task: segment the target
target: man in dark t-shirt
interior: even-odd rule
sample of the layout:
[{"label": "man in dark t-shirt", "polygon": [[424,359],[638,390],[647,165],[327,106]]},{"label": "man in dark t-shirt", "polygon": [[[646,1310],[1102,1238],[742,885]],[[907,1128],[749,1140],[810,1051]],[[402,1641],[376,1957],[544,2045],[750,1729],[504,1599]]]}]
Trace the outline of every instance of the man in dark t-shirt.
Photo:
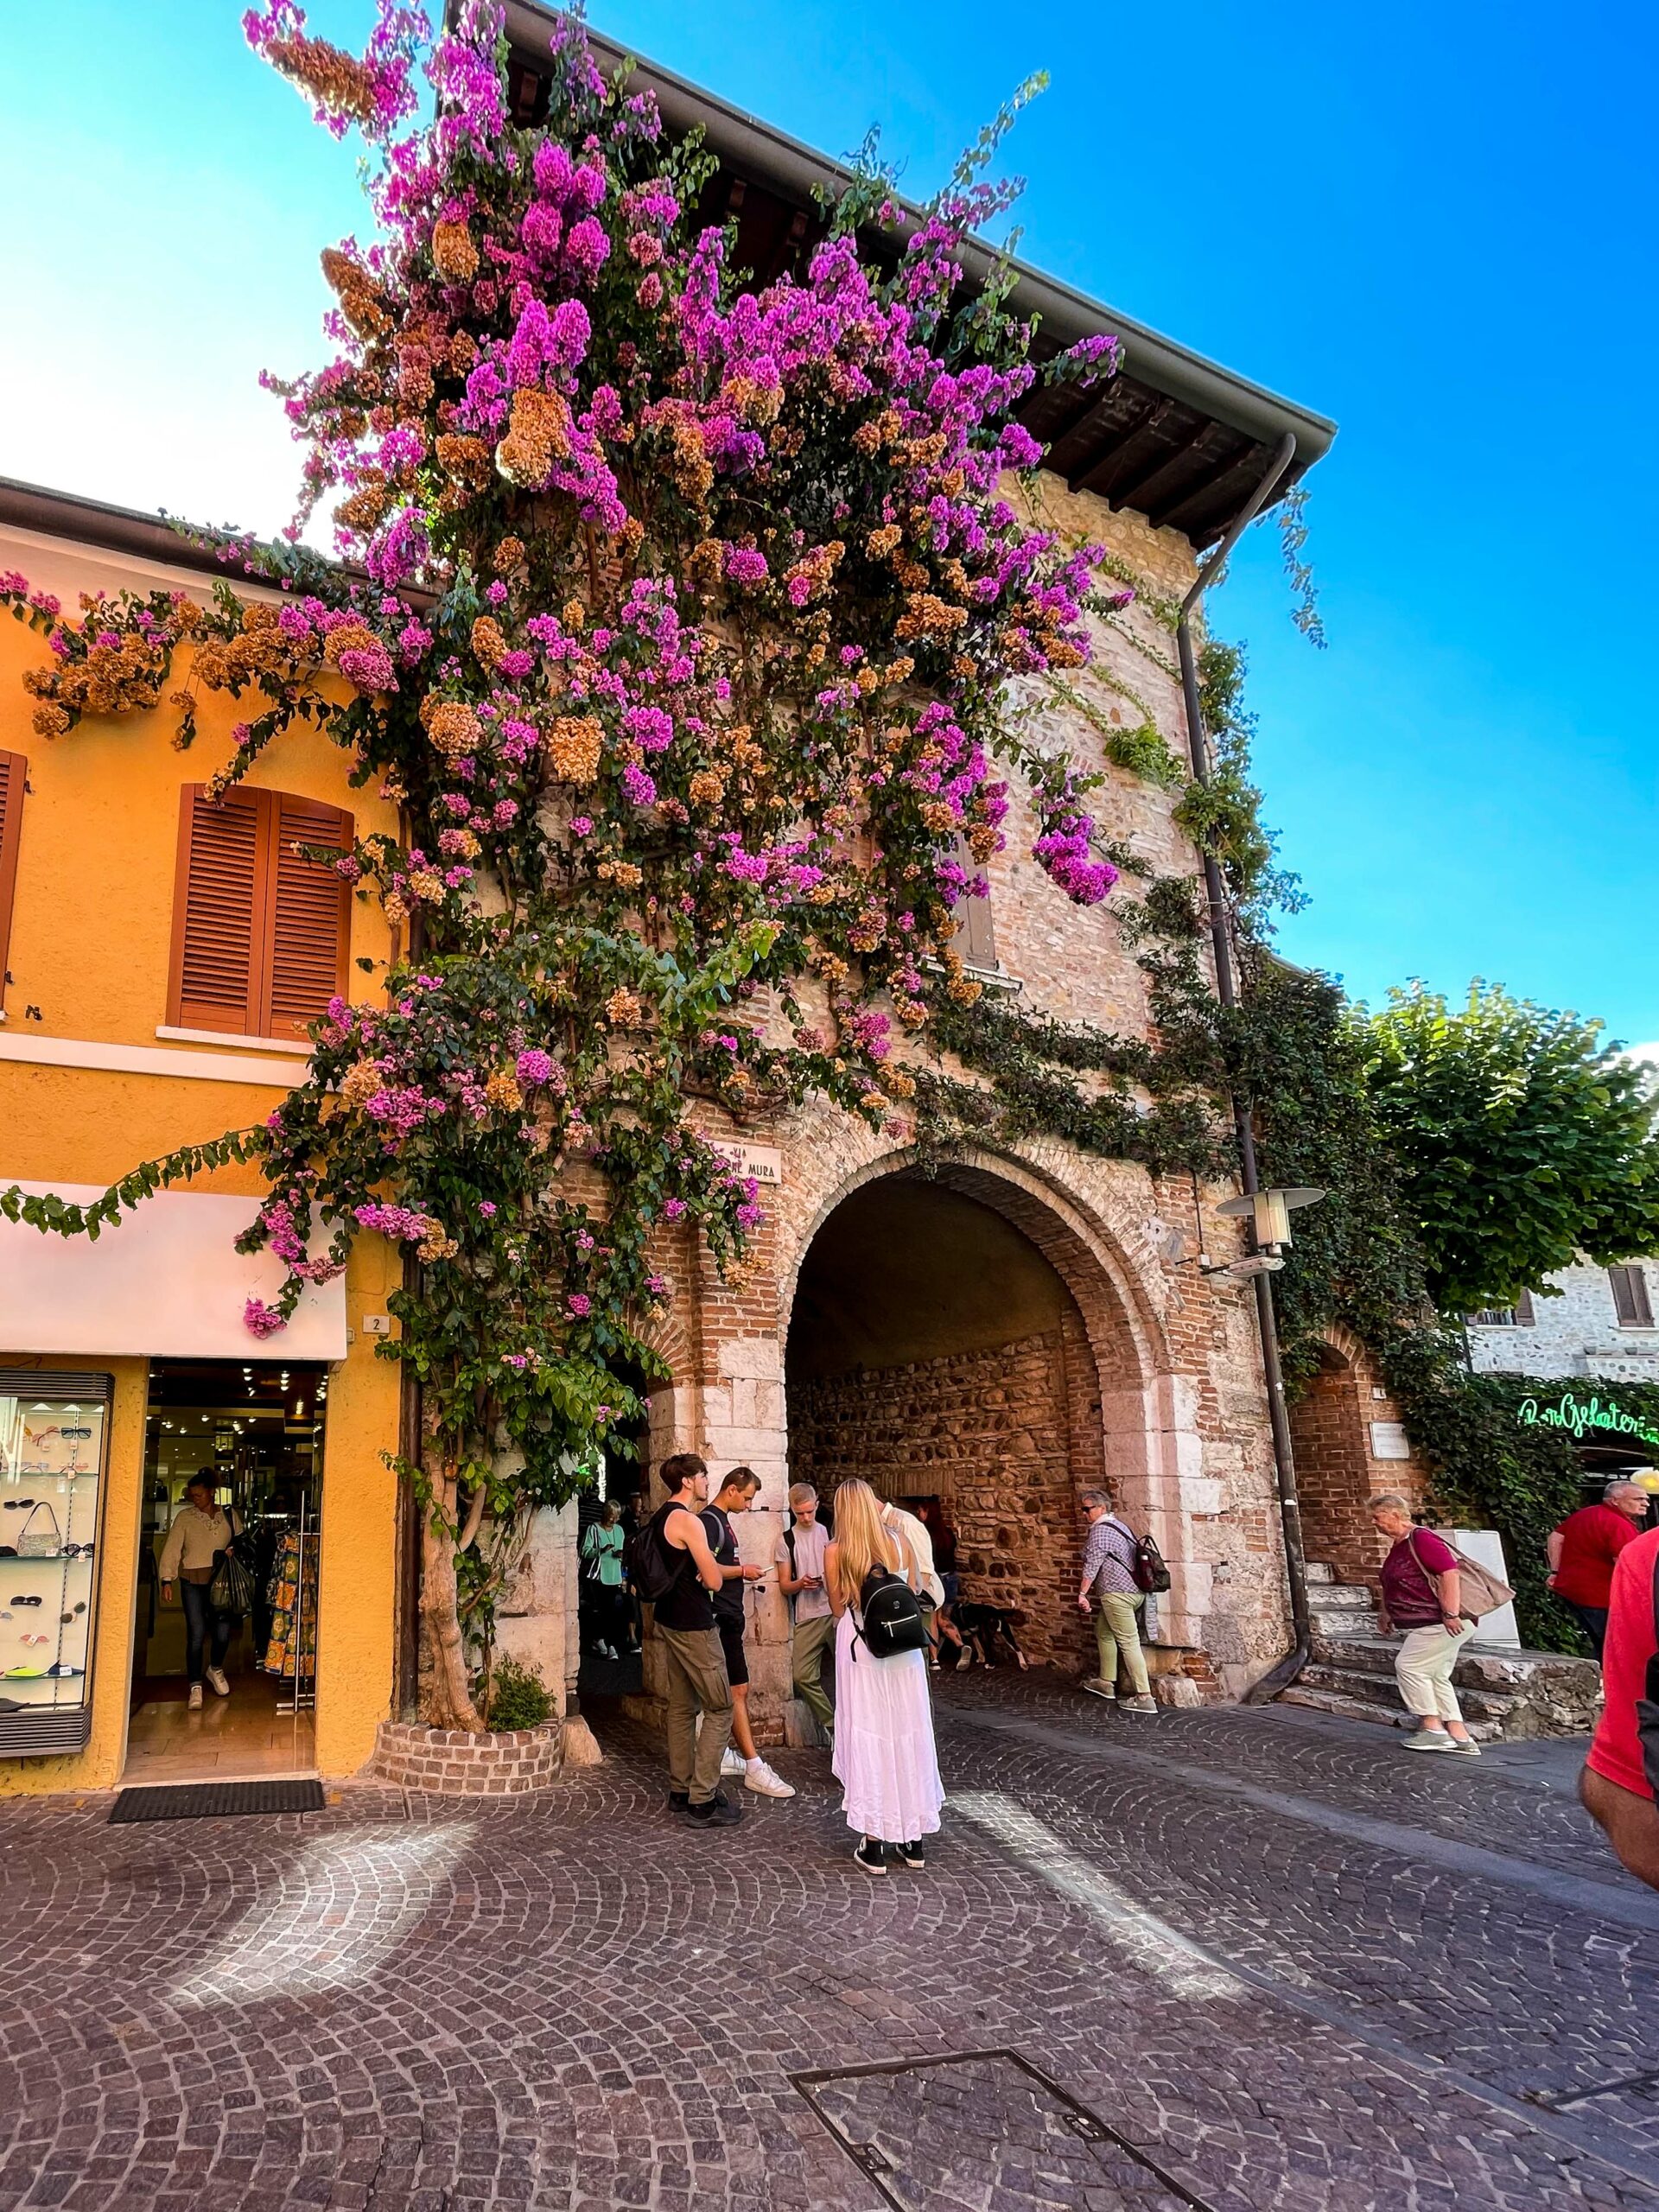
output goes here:
[{"label": "man in dark t-shirt", "polygon": [[797,1794],[760,1755],[752,1733],[747,1711],[749,1679],[745,1647],[745,1586],[761,1579],[763,1567],[741,1563],[733,1516],[749,1510],[760,1489],[760,1478],[746,1465],[729,1470],[714,1501],[700,1515],[723,1578],[723,1588],[711,1599],[733,1696],[732,1747],[725,1758],[722,1771],[741,1780],[752,1793],[782,1799]]},{"label": "man in dark t-shirt", "polygon": [[708,1498],[707,1462],[695,1453],[682,1453],[668,1458],[659,1471],[669,1497],[651,1523],[666,1555],[684,1554],[678,1575],[653,1606],[657,1638],[663,1649],[666,1680],[666,1725],[671,1806],[695,1826],[731,1826],[742,1818],[742,1808],[725,1796],[719,1787],[721,1763],[731,1736],[732,1697],[711,1598],[724,1583],[700,1516]]}]

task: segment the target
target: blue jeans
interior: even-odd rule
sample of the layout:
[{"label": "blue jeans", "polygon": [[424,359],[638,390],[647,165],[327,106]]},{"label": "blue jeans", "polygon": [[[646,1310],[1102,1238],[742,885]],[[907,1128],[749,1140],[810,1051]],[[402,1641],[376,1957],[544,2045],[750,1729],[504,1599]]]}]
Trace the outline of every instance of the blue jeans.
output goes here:
[{"label": "blue jeans", "polygon": [[204,1647],[211,1638],[211,1666],[221,1669],[235,1624],[234,1617],[214,1605],[209,1585],[181,1580],[180,1588],[187,1629],[187,1673],[191,1684],[200,1684],[204,1678]]}]

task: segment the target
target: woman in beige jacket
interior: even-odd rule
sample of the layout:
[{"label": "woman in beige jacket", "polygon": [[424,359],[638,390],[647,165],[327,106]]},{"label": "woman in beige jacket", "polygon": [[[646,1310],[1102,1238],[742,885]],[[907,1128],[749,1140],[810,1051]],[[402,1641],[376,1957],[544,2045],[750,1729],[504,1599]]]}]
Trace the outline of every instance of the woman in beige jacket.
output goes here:
[{"label": "woman in beige jacket", "polygon": [[[171,1602],[173,1581],[179,1580],[186,1623],[189,1707],[195,1710],[203,1705],[203,1675],[219,1696],[228,1696],[231,1688],[222,1666],[235,1625],[235,1616],[219,1610],[212,1601],[211,1585],[219,1558],[237,1534],[233,1516],[216,1506],[213,1478],[200,1473],[187,1484],[185,1502],[172,1522],[162,1553],[159,1568],[163,1601]],[[212,1654],[204,1669],[204,1654],[210,1650]]]}]

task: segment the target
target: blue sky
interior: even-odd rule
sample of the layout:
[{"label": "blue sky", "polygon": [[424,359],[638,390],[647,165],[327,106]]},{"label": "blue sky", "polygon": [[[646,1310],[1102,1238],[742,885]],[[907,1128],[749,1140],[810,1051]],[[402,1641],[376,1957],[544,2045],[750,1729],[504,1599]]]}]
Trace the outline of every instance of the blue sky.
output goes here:
[{"label": "blue sky", "polygon": [[[1273,537],[1254,533],[1214,607],[1218,627],[1249,642],[1266,808],[1311,903],[1282,928],[1283,949],[1373,999],[1412,975],[1459,995],[1473,974],[1606,1020],[1626,1042],[1659,1039],[1655,772],[1649,684],[1655,512],[1656,173],[1650,154],[1654,18],[1637,5],[1547,9],[1536,0],[1314,11],[1244,0],[1192,0],[1178,11],[953,0],[613,0],[594,10],[599,27],[834,154],[879,122],[908,190],[923,194],[1020,77],[1046,67],[1052,86],[1020,121],[1009,160],[1027,178],[1023,253],[1051,271],[1339,422],[1338,442],[1313,477],[1309,522],[1330,650],[1315,653],[1292,627]],[[257,373],[320,358],[318,248],[361,222],[352,154],[310,127],[295,95],[245,52],[232,0],[60,0],[0,14],[0,191],[8,207],[0,340],[0,471],[131,504],[270,529],[287,517],[297,461]],[[355,41],[368,23],[367,0],[316,0],[311,27]]]}]

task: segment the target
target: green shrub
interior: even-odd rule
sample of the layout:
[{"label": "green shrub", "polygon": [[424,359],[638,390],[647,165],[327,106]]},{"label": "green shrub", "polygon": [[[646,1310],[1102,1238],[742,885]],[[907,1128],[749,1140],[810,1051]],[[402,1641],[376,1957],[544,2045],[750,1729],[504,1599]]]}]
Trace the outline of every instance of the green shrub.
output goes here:
[{"label": "green shrub", "polygon": [[[555,1701],[537,1668],[507,1657],[499,1662],[490,1674],[485,1719],[492,1731],[506,1732],[531,1728],[547,1720],[555,1712]],[[483,1685],[481,1677],[477,1690],[481,1698]]]}]

